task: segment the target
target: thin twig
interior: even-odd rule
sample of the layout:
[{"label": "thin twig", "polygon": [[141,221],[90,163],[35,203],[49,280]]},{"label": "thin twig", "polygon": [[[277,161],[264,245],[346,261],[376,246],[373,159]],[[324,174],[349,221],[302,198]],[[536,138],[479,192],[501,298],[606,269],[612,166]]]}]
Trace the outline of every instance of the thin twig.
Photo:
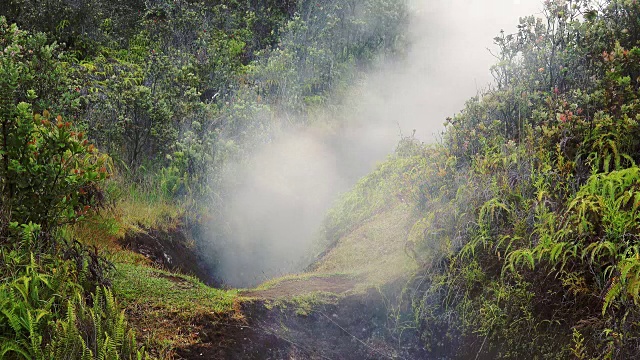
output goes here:
[{"label": "thin twig", "polygon": [[[351,333],[341,326],[328,316],[322,312],[318,312],[325,317],[331,322],[347,334],[355,339],[363,345],[372,351],[384,356],[385,357],[390,359],[394,359],[393,358],[386,354],[378,350],[373,348]],[[400,357],[403,359],[405,358]]]},{"label": "thin twig", "polygon": [[[303,346],[292,341],[278,334],[274,331],[270,329],[265,326],[258,326],[257,328],[284,341],[297,348],[300,349],[308,354],[310,354],[314,353],[312,350],[308,349]],[[327,357],[320,353],[316,354],[318,355],[324,359],[331,360],[333,360],[331,358]]]},{"label": "thin twig", "polygon": [[484,339],[478,352],[475,359],[478,360],[478,359],[480,355],[480,353],[481,353],[486,341],[489,334],[488,332]]},{"label": "thin twig", "polygon": [[492,321],[490,328],[490,329],[485,336],[485,337],[478,352],[476,356],[476,360],[478,360],[478,359],[483,348],[488,337],[490,333],[494,323],[495,323],[495,317]]}]

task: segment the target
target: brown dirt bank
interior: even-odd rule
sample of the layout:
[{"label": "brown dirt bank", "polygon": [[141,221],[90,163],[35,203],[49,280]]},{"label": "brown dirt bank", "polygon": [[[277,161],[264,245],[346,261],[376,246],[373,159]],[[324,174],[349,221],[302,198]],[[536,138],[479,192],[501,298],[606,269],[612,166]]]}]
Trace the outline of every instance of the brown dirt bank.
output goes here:
[{"label": "brown dirt bank", "polygon": [[211,286],[218,286],[220,285],[211,274],[212,272],[197,254],[197,247],[187,231],[181,228],[167,229],[169,230],[148,229],[144,229],[140,232],[129,231],[126,235],[120,242],[123,247],[142,255],[154,263],[166,269],[197,277],[204,283]]}]

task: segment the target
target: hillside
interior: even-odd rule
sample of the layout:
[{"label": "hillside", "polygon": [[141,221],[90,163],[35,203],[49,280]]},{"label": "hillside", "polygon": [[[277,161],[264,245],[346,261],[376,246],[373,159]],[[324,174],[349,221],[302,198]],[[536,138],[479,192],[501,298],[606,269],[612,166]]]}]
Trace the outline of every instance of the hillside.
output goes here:
[{"label": "hillside", "polygon": [[377,153],[374,123],[350,121],[353,92],[372,73],[409,55],[413,40],[407,35],[412,8],[402,0],[330,1],[90,1],[83,4],[61,0],[38,3],[17,0],[0,9],[0,359],[247,359],[412,359],[423,358],[468,359],[523,358],[630,359],[640,356],[640,125],[640,3],[629,0],[544,1],[542,13],[520,19],[516,33],[498,33],[494,83],[469,100],[460,112],[446,119],[441,139],[432,145],[402,134],[394,152],[353,185],[352,181]]}]

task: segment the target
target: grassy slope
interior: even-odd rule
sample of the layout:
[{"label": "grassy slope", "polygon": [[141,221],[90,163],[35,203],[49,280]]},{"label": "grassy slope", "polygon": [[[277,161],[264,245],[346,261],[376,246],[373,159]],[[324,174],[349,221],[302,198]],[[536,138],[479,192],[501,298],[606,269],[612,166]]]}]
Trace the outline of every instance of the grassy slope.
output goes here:
[{"label": "grassy slope", "polygon": [[117,263],[114,275],[113,287],[115,292],[126,305],[131,321],[138,331],[151,347],[160,355],[169,355],[173,348],[187,346],[199,341],[198,335],[202,322],[213,322],[231,317],[239,317],[234,308],[237,291],[216,289],[205,285],[195,278],[158,269],[144,265],[132,263]]},{"label": "grassy slope", "polygon": [[409,206],[405,204],[397,204],[369,219],[360,226],[340,239],[335,246],[319,262],[314,273],[338,273],[352,275],[360,279],[361,285],[383,285],[413,272],[417,265],[405,249],[406,243],[410,228],[415,221],[414,216]]},{"label": "grassy slope", "polygon": [[130,191],[118,195],[112,205],[85,221],[67,229],[65,235],[69,238],[75,238],[85,243],[96,246],[115,265],[111,277],[114,295],[124,304],[130,322],[134,327],[138,336],[143,339],[153,355],[162,358],[171,358],[175,348],[187,346],[199,341],[198,332],[204,322],[212,322],[223,319],[241,319],[236,306],[237,291],[217,289],[207,286],[194,277],[160,269],[143,256],[122,248],[118,242],[129,232],[138,232],[153,228],[163,230],[176,228],[184,217],[184,213],[180,206],[149,192]]},{"label": "grassy slope", "polygon": [[366,220],[354,230],[341,237],[331,249],[308,272],[272,279],[260,285],[256,289],[245,290],[240,293],[244,298],[273,300],[282,305],[291,302],[304,313],[309,313],[313,304],[335,303],[336,297],[357,293],[363,293],[372,288],[381,288],[396,281],[406,279],[417,270],[417,263],[406,250],[407,236],[415,218],[407,204],[397,204]]}]

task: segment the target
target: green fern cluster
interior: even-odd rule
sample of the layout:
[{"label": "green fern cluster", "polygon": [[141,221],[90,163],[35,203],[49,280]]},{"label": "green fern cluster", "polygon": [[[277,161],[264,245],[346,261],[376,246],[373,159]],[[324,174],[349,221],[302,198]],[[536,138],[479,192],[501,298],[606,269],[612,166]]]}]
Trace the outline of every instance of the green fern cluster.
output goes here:
[{"label": "green fern cluster", "polygon": [[[0,287],[0,359],[51,359],[142,359],[146,357],[144,349],[138,349],[133,331],[128,328],[123,311],[119,307],[110,290],[99,287],[91,297],[91,306],[85,299],[85,290],[68,278],[69,265],[59,261],[56,266],[46,266],[43,270],[32,253],[29,262],[22,270],[19,276],[2,283]],[[49,269],[50,273],[43,271]]]},{"label": "green fern cluster", "polygon": [[44,351],[43,347],[44,335],[49,322],[53,319],[54,304],[57,299],[50,276],[38,272],[33,255],[31,255],[31,261],[25,270],[25,274],[12,282],[0,285],[0,357],[32,359],[44,359]]},{"label": "green fern cluster", "polygon": [[144,351],[137,349],[134,333],[131,329],[127,330],[124,311],[119,309],[110,290],[101,287],[92,298],[93,306],[89,307],[79,293],[67,304],[66,318],[56,322],[52,340],[46,349],[51,359],[69,358],[74,359],[141,359],[146,358]]},{"label": "green fern cluster", "polygon": [[602,311],[604,315],[608,307],[615,303],[624,303],[628,301],[638,304],[640,299],[640,246],[637,241],[640,234],[640,168],[635,167],[592,176],[569,203],[563,216],[550,228],[540,228],[540,241],[536,247],[519,249],[511,252],[505,265],[509,269],[514,270],[524,263],[532,269],[540,262],[548,262],[560,274],[566,274],[578,267],[588,268],[595,274],[597,287],[593,291],[595,296],[603,299]]}]

